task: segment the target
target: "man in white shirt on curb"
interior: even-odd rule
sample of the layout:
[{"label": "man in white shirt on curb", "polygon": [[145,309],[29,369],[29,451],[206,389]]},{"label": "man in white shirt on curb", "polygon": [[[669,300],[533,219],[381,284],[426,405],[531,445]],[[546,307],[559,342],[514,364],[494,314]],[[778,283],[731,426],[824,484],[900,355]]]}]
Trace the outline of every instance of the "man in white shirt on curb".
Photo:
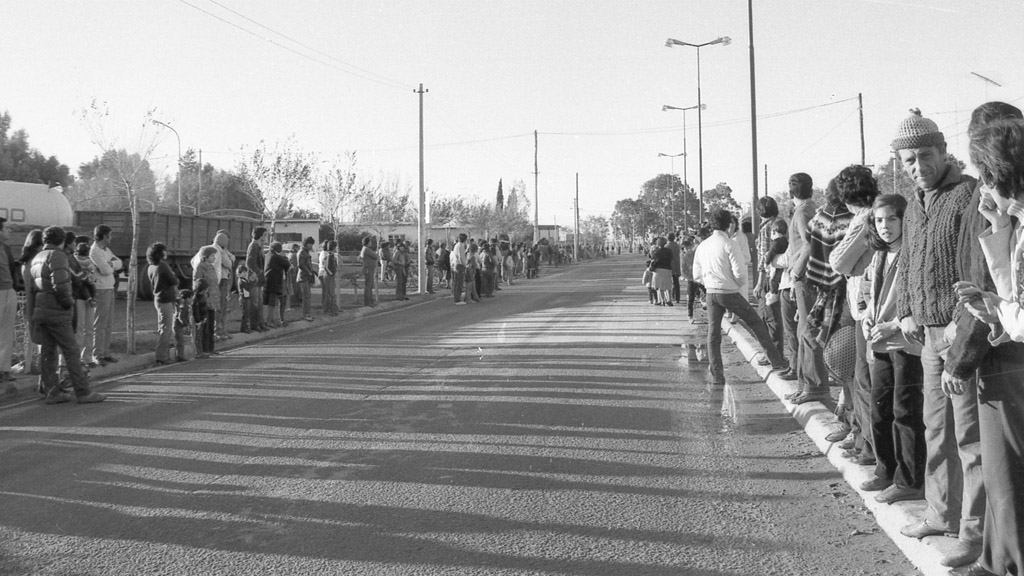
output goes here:
[{"label": "man in white shirt on curb", "polygon": [[96,306],[94,324],[95,343],[93,353],[91,357],[101,364],[118,362],[110,353],[110,340],[112,329],[112,321],[115,296],[115,274],[123,268],[123,262],[113,254],[109,247],[112,231],[111,227],[106,225],[99,225],[94,230],[94,242],[90,250],[90,257],[96,268]]},{"label": "man in white shirt on curb", "polygon": [[458,242],[453,245],[450,256],[453,276],[453,294],[456,305],[465,305],[466,303],[463,292],[466,278],[466,272],[468,261],[468,254],[466,241],[468,237],[465,233],[460,233],[458,237]]},{"label": "man in white shirt on curb", "polygon": [[721,350],[722,320],[726,311],[732,312],[752,330],[763,348],[774,370],[784,370],[788,367],[786,361],[773,342],[764,323],[740,291],[746,280],[746,269],[728,233],[733,217],[730,211],[720,208],[711,213],[712,235],[699,244],[694,257],[693,272],[694,279],[705,286],[708,309],[708,328],[707,339],[711,373],[714,385],[725,385],[725,378]]}]

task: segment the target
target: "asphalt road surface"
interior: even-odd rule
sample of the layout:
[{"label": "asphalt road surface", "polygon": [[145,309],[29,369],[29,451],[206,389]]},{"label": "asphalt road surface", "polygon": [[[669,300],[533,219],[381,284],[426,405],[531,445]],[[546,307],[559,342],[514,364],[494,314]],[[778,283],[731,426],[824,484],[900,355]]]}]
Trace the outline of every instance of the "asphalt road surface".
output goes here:
[{"label": "asphalt road surface", "polygon": [[684,322],[684,308],[651,307],[639,282],[643,262],[623,255],[577,266],[509,287],[482,303],[455,307],[448,297],[227,352],[218,357],[134,374],[97,387],[111,398],[103,404],[43,406],[38,399],[0,407],[0,573],[54,575],[207,574],[500,575],[888,575],[917,573],[875,524],[856,496],[731,346],[726,345],[729,386],[711,390],[702,371],[680,365],[680,343],[699,329]]}]

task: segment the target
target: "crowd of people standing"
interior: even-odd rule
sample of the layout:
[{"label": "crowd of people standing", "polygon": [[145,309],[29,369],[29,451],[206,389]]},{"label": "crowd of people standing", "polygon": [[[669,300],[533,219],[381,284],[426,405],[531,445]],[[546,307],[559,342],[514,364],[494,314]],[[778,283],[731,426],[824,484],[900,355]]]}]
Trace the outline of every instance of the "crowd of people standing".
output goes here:
[{"label": "crowd of people standing", "polygon": [[[827,185],[821,206],[814,199],[812,177],[799,172],[788,179],[793,211],[786,219],[773,197],[760,198],[756,207],[763,222],[755,240],[756,313],[746,299],[747,268],[742,257],[750,251],[735,233],[735,216],[718,209],[710,215],[711,232],[698,239],[685,238],[677,252],[673,237],[658,240],[646,274],[652,304],[673,305],[669,276],[686,278],[691,303],[705,289],[708,314],[707,344],[713,385],[724,385],[720,348],[722,313],[730,311],[754,333],[777,376],[798,384],[785,400],[794,404],[832,400],[829,385],[842,386],[836,424],[827,440],[839,443],[845,457],[873,469],[873,477],[859,487],[883,504],[922,499],[927,506],[921,519],[902,528],[903,535],[914,538],[951,536],[957,540],[940,561],[954,573],[978,576],[1024,573],[1024,328],[1024,115],[1012,105],[992,101],[974,110],[969,130],[971,160],[981,180],[968,176],[947,154],[945,137],[935,123],[915,110],[899,125],[891,145],[915,188],[911,194],[881,194],[872,170],[856,164],[843,169]],[[691,257],[688,245],[699,242]]]}]

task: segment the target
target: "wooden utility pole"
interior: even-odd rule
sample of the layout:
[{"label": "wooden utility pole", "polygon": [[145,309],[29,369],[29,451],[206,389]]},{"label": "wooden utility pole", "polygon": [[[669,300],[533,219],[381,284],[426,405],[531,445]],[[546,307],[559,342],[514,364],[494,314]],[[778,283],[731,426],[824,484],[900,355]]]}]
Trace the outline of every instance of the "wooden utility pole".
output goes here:
[{"label": "wooden utility pole", "polygon": [[418,90],[413,91],[419,95],[419,184],[417,229],[418,231],[417,252],[418,290],[420,294],[426,293],[426,275],[425,260],[426,228],[425,224],[426,206],[426,199],[424,173],[424,121],[423,94],[429,91],[424,89],[421,82]]},{"label": "wooden utility pole", "polygon": [[579,242],[580,232],[579,209],[579,175],[577,171],[576,176],[576,190],[575,197],[574,224],[575,228],[574,239],[574,261],[579,262]]},{"label": "wooden utility pole", "polygon": [[864,124],[862,93],[858,93],[858,104],[859,112],[860,132],[861,156],[861,164],[866,165],[865,145]]},{"label": "wooden utility pole", "polygon": [[[755,73],[755,55],[753,31],[753,21],[752,0],[748,0],[749,61],[750,104],[751,110],[752,184],[751,195],[752,199],[751,208],[751,232],[756,238],[760,228],[759,215],[757,211],[758,193],[758,180],[757,129],[756,106]],[[756,251],[753,257],[753,269],[758,270],[757,256]]]},{"label": "wooden utility pole", "polygon": [[534,224],[534,244],[538,243],[540,239],[539,226],[539,204],[538,181],[539,170],[538,169],[538,133],[536,129],[534,132],[535,142],[535,164],[534,175],[535,179]]}]

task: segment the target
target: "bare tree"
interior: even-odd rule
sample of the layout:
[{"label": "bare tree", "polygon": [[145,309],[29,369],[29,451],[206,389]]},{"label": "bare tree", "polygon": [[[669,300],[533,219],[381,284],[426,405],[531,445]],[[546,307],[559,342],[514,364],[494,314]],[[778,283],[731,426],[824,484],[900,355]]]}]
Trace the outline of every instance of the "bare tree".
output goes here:
[{"label": "bare tree", "polygon": [[122,129],[116,128],[107,103],[93,99],[90,105],[80,110],[78,114],[93,143],[101,149],[101,162],[110,175],[114,190],[127,199],[132,221],[132,235],[129,259],[126,263],[128,275],[126,313],[127,354],[135,354],[135,308],[138,280],[139,199],[139,181],[141,176],[150,170],[148,161],[156,147],[157,140],[152,121],[155,110],[147,111],[139,126]]},{"label": "bare tree", "polygon": [[357,176],[355,171],[356,165],[356,154],[353,150],[345,154],[344,158],[338,158],[334,160],[329,168],[320,175],[314,196],[320,212],[321,216],[331,228],[332,232],[337,236],[339,224],[342,220],[342,214],[346,201],[356,193]]},{"label": "bare tree", "polygon": [[283,143],[278,143],[270,150],[262,139],[257,146],[251,149],[243,149],[243,157],[236,168],[244,184],[246,192],[257,207],[270,221],[270,235],[273,239],[277,220],[283,218],[294,203],[310,196],[315,184],[315,168],[312,156],[301,149],[293,136]]}]

